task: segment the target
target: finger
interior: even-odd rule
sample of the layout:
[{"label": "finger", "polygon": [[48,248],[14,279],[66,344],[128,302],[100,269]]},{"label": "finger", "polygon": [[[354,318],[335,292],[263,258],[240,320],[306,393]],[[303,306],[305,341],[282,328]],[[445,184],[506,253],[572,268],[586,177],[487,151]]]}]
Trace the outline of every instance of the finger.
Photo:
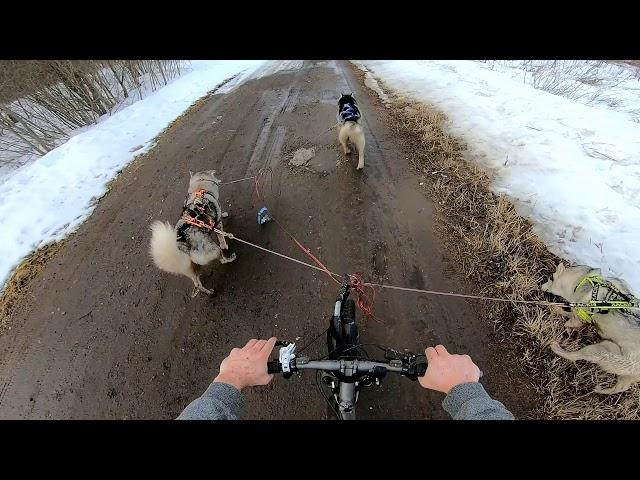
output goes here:
[{"label": "finger", "polygon": [[241,349],[237,347],[236,347],[231,350],[230,354],[236,354],[241,351]]},{"label": "finger", "polygon": [[247,342],[247,343],[243,348],[243,350],[247,350],[252,348],[258,341],[257,339],[252,339]]},{"label": "finger", "polygon": [[267,342],[266,340],[257,340],[255,344],[252,347],[252,352],[257,353],[255,352],[260,352],[262,348]]},{"label": "finger", "polygon": [[277,339],[276,337],[270,337],[261,348],[260,352],[266,354],[266,356],[270,355],[275,345],[275,343]]},{"label": "finger", "polygon": [[446,348],[442,345],[437,345],[435,348],[436,352],[437,350],[438,355],[444,355],[448,354],[448,352]]},{"label": "finger", "polygon": [[438,355],[437,351],[432,347],[428,347],[425,351],[425,354],[428,361],[430,361],[437,357]]}]

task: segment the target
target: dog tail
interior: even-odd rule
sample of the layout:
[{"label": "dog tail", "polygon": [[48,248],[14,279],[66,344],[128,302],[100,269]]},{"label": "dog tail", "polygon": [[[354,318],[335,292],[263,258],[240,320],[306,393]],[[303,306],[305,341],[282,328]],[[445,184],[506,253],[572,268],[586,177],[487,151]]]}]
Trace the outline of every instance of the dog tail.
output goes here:
[{"label": "dog tail", "polygon": [[179,250],[177,242],[177,235],[174,227],[167,222],[155,221],[150,227],[152,233],[151,238],[149,251],[155,265],[162,270],[169,273],[186,275],[188,276],[192,269],[191,261],[189,255]]}]

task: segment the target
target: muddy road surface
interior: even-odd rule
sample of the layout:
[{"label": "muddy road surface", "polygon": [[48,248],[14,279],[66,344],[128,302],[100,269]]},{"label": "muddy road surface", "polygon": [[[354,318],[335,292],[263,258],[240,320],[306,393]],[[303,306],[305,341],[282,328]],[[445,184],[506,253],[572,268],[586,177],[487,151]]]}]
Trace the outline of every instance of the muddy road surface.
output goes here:
[{"label": "muddy road surface", "polygon": [[[216,169],[224,182],[249,176],[268,166],[274,173],[263,185],[264,202],[257,201],[252,181],[221,186],[221,201],[230,214],[224,228],[243,239],[303,260],[309,260],[273,222],[259,228],[256,221],[257,209],[265,203],[277,219],[336,273],[358,272],[371,281],[435,290],[462,291],[469,288],[445,259],[448,243],[437,235],[438,216],[410,166],[411,153],[393,132],[394,119],[367,88],[349,62],[307,61],[273,64],[227,94],[213,95],[193,108],[162,135],[154,149],[131,164],[117,179],[90,217],[51,260],[9,320],[9,327],[0,337],[0,418],[81,419],[172,419],[205,390],[230,348],[242,345],[250,338],[275,336],[304,345],[326,329],[338,288],[326,275],[230,240],[230,250],[238,255],[236,263],[206,267],[202,278],[205,286],[215,288],[215,296],[190,298],[192,284],[189,279],[165,274],[154,267],[148,255],[149,225],[155,219],[177,221],[191,170]],[[358,316],[362,341],[421,352],[427,344],[443,343],[451,352],[466,352],[480,365],[487,390],[520,417],[532,410],[534,399],[526,380],[493,335],[477,304],[459,299],[382,290],[376,295],[375,308],[381,324]],[[248,419],[329,419],[334,417],[316,388],[314,373],[304,372],[288,380],[277,378],[270,385],[246,390]],[[380,388],[365,389],[358,404],[359,419],[447,419],[441,407],[442,394],[421,389],[416,382],[389,374]],[[367,144],[365,171],[357,173],[355,154],[348,161],[339,148],[336,129],[323,133],[334,124],[339,92],[354,92],[362,110]],[[313,146],[315,155],[305,166],[289,166],[294,151]],[[321,338],[306,353],[322,355],[325,347]]]}]

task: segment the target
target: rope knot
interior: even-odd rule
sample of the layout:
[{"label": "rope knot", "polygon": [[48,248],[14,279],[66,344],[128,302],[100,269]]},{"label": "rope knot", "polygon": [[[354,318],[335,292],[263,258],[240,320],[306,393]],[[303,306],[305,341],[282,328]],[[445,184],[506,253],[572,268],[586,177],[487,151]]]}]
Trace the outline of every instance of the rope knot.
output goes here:
[{"label": "rope knot", "polygon": [[[373,286],[370,283],[364,282],[361,276],[355,273],[348,275],[351,289],[356,293],[357,299],[356,304],[366,317],[374,320],[380,323],[384,323],[376,318],[374,314],[375,290]],[[366,293],[368,288],[370,293]]]}]

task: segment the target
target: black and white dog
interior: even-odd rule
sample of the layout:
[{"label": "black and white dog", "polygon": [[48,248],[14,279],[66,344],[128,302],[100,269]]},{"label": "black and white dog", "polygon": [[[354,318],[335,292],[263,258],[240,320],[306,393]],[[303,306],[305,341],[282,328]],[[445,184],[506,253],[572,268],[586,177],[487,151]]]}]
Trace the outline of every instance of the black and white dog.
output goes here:
[{"label": "black and white dog", "polygon": [[341,94],[338,104],[338,108],[337,119],[340,124],[338,139],[343,148],[345,155],[352,153],[347,143],[350,141],[356,146],[358,152],[359,158],[357,170],[363,169],[364,165],[364,157],[365,139],[363,130],[359,122],[362,116],[355,99],[352,93],[347,95]]}]

